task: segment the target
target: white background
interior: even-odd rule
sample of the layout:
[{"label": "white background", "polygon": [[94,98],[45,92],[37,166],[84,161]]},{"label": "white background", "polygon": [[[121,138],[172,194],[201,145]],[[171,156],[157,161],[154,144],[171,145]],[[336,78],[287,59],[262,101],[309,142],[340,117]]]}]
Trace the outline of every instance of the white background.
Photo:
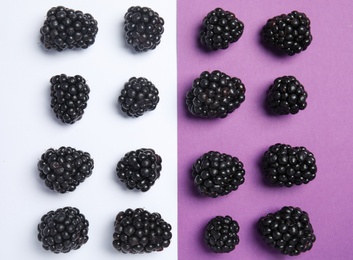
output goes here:
[{"label": "white background", "polygon": [[[176,43],[176,0],[127,1],[69,0],[58,1],[34,0],[9,1],[1,0],[1,35],[0,132],[0,178],[1,205],[0,222],[0,259],[107,259],[177,259],[177,160]],[[116,214],[124,209],[142,207],[151,212],[159,212],[165,220],[171,224],[173,236],[171,245],[162,252],[142,255],[125,255],[115,250],[112,245],[113,225]],[[99,29],[95,44],[85,50],[76,51],[68,50],[60,53],[45,50],[41,44],[39,31],[50,8],[59,5],[92,14],[97,21]],[[55,193],[47,188],[39,177],[36,165],[41,155],[49,148],[57,148],[61,146],[70,146],[90,153],[95,162],[93,174],[73,192],[64,194]],[[89,241],[79,249],[66,254],[56,255],[43,249],[37,238],[37,226],[42,215],[49,211],[66,206],[78,207],[90,222]],[[61,73],[84,76],[91,90],[89,102],[82,119],[73,125],[63,125],[55,117],[50,107],[50,77]],[[135,53],[124,42],[123,29],[124,15],[129,7],[134,5],[147,6],[158,12],[165,19],[165,30],[160,45],[154,50],[144,53]],[[140,148],[152,148],[163,158],[161,176],[147,193],[127,190],[118,180],[115,174],[116,164],[125,153]],[[160,93],[160,101],[156,109],[138,118],[127,118],[120,112],[117,100],[124,83],[132,76],[145,77],[155,84]]]}]

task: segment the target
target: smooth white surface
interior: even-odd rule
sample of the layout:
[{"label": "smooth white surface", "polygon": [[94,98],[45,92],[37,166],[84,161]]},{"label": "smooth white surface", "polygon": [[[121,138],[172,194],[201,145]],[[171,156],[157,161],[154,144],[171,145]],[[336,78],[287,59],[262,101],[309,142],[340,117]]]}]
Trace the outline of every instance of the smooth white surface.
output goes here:
[{"label": "smooth white surface", "polygon": [[[33,0],[9,1],[1,0],[2,6],[1,22],[2,26],[1,55],[0,113],[1,125],[0,186],[1,198],[0,231],[1,259],[107,259],[177,259],[177,160],[176,43],[176,0],[122,1],[97,1],[71,0],[55,1]],[[173,236],[171,245],[162,252],[142,255],[125,255],[115,250],[112,245],[113,225],[116,214],[123,209],[142,207],[151,212],[159,212],[165,220],[172,225]],[[39,30],[43,23],[47,11],[52,7],[60,5],[92,14],[97,21],[99,29],[95,44],[85,50],[77,51],[68,50],[60,53],[44,50],[39,39]],[[36,165],[42,153],[51,147],[56,148],[62,146],[71,146],[90,153],[96,163],[93,174],[72,193],[59,194],[49,190],[39,178]],[[65,206],[78,207],[90,222],[89,241],[78,250],[65,254],[56,255],[42,249],[41,244],[37,239],[37,226],[43,213]],[[54,116],[50,107],[49,79],[54,75],[63,73],[70,75],[81,75],[86,79],[91,91],[88,106],[82,119],[73,125],[62,125]],[[134,5],[147,6],[158,12],[165,19],[165,30],[160,44],[155,50],[144,53],[134,53],[130,47],[125,44],[123,33],[123,17],[129,7]],[[147,193],[127,190],[118,180],[115,174],[116,164],[125,153],[143,147],[152,148],[163,158],[161,176]],[[132,76],[145,77],[154,83],[160,92],[160,101],[156,109],[137,119],[124,117],[118,107],[117,100],[124,83]]]}]

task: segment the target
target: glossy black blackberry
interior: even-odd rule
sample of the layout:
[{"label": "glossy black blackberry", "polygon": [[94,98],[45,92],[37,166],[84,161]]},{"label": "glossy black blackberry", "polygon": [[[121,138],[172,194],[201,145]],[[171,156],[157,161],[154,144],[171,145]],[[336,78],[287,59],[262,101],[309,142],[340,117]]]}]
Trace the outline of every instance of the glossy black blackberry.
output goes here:
[{"label": "glossy black blackberry", "polygon": [[227,49],[231,43],[237,42],[243,34],[244,26],[243,22],[238,19],[235,14],[229,11],[226,11],[221,8],[216,8],[216,9],[208,13],[206,17],[203,19],[202,26],[200,32],[200,38],[201,44],[205,46],[207,49],[214,50],[223,49]]},{"label": "glossy black blackberry", "polygon": [[238,234],[239,230],[239,224],[229,216],[218,216],[213,218],[208,222],[204,235],[204,240],[206,244],[213,252],[218,253],[228,253],[234,250],[239,243],[239,238]]},{"label": "glossy black blackberry", "polygon": [[126,43],[130,45],[138,52],[144,52],[155,49],[160,43],[162,35],[164,31],[164,21],[162,17],[160,17],[158,13],[147,7],[134,6],[130,7],[125,15],[124,29],[125,33],[125,37]]},{"label": "glossy black blackberry", "polygon": [[118,100],[121,106],[121,110],[127,115],[131,117],[138,117],[143,115],[147,111],[151,111],[155,109],[159,101],[159,92],[153,83],[149,81],[145,78],[139,77],[140,78],[132,77],[129,81],[125,83]]},{"label": "glossy black blackberry", "polygon": [[292,147],[286,144],[279,144],[279,143],[269,147],[269,148],[265,153],[262,160],[263,167],[266,178],[273,184],[279,186],[284,186],[289,187],[296,185],[306,184],[315,179],[317,170],[316,161],[314,155],[304,147]]},{"label": "glossy black blackberry", "polygon": [[49,148],[45,153],[43,153],[37,165],[40,178],[44,181],[46,186],[52,190],[62,193],[74,191],[78,185],[84,181],[87,177],[91,176],[94,166],[94,162],[89,153],[85,152],[69,147],[61,147],[58,149]]},{"label": "glossy black blackberry", "polygon": [[113,245],[116,250],[125,253],[137,254],[161,251],[170,245],[172,236],[171,229],[172,229],[171,225],[162,219],[160,213],[151,213],[141,208],[134,209],[136,210],[129,209],[120,212],[116,217],[114,225],[115,231],[113,235]]},{"label": "glossy black blackberry", "polygon": [[93,16],[87,13],[85,14],[81,11],[71,9],[61,6],[50,8],[43,25],[40,30],[41,37],[41,41],[47,49],[52,49],[60,52],[67,49],[85,49],[94,44],[98,29],[98,23],[93,17]]},{"label": "glossy black blackberry", "polygon": [[226,195],[233,191],[237,190],[240,185],[244,183],[244,179],[245,171],[243,167],[243,163],[237,158],[230,155],[213,151],[204,154],[198,159],[194,163],[192,169],[192,176],[195,184],[198,190],[201,195],[211,197],[213,198]]},{"label": "glossy black blackberry", "polygon": [[50,79],[51,87],[51,107],[56,117],[66,124],[73,124],[77,121],[81,119],[84,113],[84,109],[87,107],[87,103],[89,99],[90,88],[86,83],[86,81],[83,77],[78,75],[74,76],[68,76],[64,74],[54,76]]},{"label": "glossy black blackberry", "polygon": [[307,251],[311,249],[316,239],[308,214],[297,207],[288,206],[290,207],[284,207],[280,210],[274,213],[270,213],[265,216],[260,218],[258,222],[258,231],[265,243],[281,252],[282,254],[294,256]]},{"label": "glossy black blackberry", "polygon": [[119,179],[125,184],[127,188],[131,190],[136,189],[140,190],[144,192],[149,190],[154,184],[156,180],[160,177],[160,173],[162,168],[162,159],[153,149],[143,148],[135,151],[131,151],[125,154],[125,155],[118,163],[116,168],[116,172]]},{"label": "glossy black blackberry", "polygon": [[293,11],[286,15],[284,14],[274,17],[268,20],[266,24],[262,30],[262,35],[264,42],[270,45],[291,56],[299,53],[307,49],[312,41],[312,37],[310,29],[310,21],[306,14],[297,11]]},{"label": "glossy black blackberry", "polygon": [[187,92],[186,97],[186,103],[189,111],[195,116],[205,118],[225,118],[242,104],[245,99],[245,92],[246,90],[244,85],[240,79],[235,77],[231,77],[224,73],[217,70],[211,72],[205,71],[201,73],[200,77],[195,79],[192,85],[192,89]]},{"label": "glossy black blackberry", "polygon": [[306,100],[308,96],[308,94],[301,83],[293,76],[284,76],[276,79],[269,89],[267,93],[267,103],[272,113],[280,115],[297,114],[300,110],[304,110],[307,106]]},{"label": "glossy black blackberry", "polygon": [[65,208],[60,208],[54,211],[50,211],[46,214],[42,216],[41,221],[38,225],[38,240],[42,242],[42,246],[45,250],[49,250],[55,253],[68,253],[69,251],[78,249],[89,240],[88,234],[89,224],[84,215],[80,213],[79,209],[72,207],[63,207]]}]

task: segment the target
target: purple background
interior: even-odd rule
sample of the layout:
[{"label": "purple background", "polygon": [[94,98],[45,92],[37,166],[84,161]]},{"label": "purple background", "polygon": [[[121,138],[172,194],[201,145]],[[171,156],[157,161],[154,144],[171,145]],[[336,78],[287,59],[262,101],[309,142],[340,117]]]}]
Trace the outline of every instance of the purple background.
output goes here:
[{"label": "purple background", "polygon": [[[237,1],[233,0],[178,0],[178,125],[179,223],[179,259],[283,259],[288,258],[267,247],[258,237],[255,226],[259,217],[287,205],[297,206],[308,212],[317,238],[311,251],[299,255],[296,259],[351,259],[351,243],[353,239],[353,212],[352,207],[353,187],[353,140],[352,136],[353,116],[353,88],[352,84],[353,62],[353,2],[349,0],[312,0],[308,1],[260,0]],[[188,114],[185,104],[185,94],[191,87],[192,81],[203,71],[216,69],[240,78],[246,86],[246,99],[239,109],[224,119],[208,120],[197,119]],[[278,142],[286,143],[295,146],[304,146],[314,153],[317,160],[318,169],[317,178],[309,184],[290,188],[276,188],[265,184],[259,165],[261,157],[268,147]],[[236,156],[244,163],[246,171],[245,182],[238,190],[228,195],[214,199],[199,196],[192,183],[190,170],[193,163],[200,155],[211,150],[216,150]],[[306,51],[292,57],[276,55],[260,44],[259,31],[269,18],[296,10],[306,13],[312,22],[313,41]],[[209,53],[202,50],[198,43],[198,30],[204,16],[216,6],[234,12],[245,25],[244,33],[238,42],[232,45],[226,50]],[[264,99],[266,91],[275,78],[284,75],[294,75],[305,87],[308,93],[308,107],[294,116],[271,116],[264,110]],[[202,238],[204,226],[214,215],[231,215],[240,225],[240,243],[234,251],[228,254],[213,254],[203,245]]]}]

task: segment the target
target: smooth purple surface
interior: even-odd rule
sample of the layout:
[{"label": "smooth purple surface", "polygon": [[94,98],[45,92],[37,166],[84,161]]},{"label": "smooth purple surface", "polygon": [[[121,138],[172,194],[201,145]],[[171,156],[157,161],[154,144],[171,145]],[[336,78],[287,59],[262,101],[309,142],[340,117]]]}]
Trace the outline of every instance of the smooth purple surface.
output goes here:
[{"label": "smooth purple surface", "polygon": [[[287,205],[296,206],[308,212],[317,238],[312,250],[295,257],[295,259],[352,259],[351,253],[353,213],[352,201],[353,195],[353,84],[353,2],[349,0],[336,1],[332,0],[289,1],[283,0],[250,0],[246,1],[234,0],[178,0],[178,125],[179,223],[179,259],[289,259],[289,256],[284,256],[269,248],[260,240],[255,227],[257,221],[261,216]],[[190,116],[185,106],[185,94],[191,87],[193,79],[199,76],[202,71],[216,69],[240,78],[246,86],[246,99],[239,109],[224,119],[204,120]],[[309,184],[288,188],[278,188],[267,185],[264,180],[259,163],[262,156],[269,146],[279,142],[285,143],[295,146],[304,146],[314,153],[317,160],[318,169],[317,178]],[[244,164],[246,171],[245,182],[238,190],[228,195],[214,199],[200,196],[193,185],[190,170],[193,163],[200,155],[211,150],[216,150],[238,157]],[[268,19],[294,10],[306,13],[311,20],[313,41],[306,51],[292,57],[275,55],[260,43],[259,32]],[[217,6],[233,12],[245,25],[244,33],[238,42],[230,46],[226,51],[206,52],[198,45],[198,33],[203,17]],[[275,78],[284,75],[294,75],[305,87],[308,93],[308,107],[294,116],[271,116],[265,111],[264,102],[266,91]],[[206,249],[202,240],[204,226],[215,215],[228,215],[237,220],[240,226],[240,243],[233,252],[226,254],[215,254]]]}]

